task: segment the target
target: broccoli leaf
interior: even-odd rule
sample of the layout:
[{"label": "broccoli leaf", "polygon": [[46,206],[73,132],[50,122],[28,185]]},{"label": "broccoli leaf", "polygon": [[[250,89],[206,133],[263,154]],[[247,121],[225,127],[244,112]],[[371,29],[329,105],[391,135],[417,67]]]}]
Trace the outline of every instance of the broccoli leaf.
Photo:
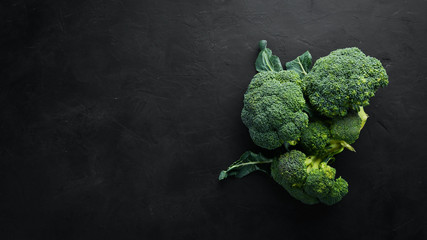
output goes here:
[{"label": "broccoli leaf", "polygon": [[220,180],[222,180],[230,176],[234,176],[238,178],[241,178],[255,171],[259,171],[266,172],[266,171],[258,166],[258,164],[262,164],[271,163],[273,159],[269,159],[265,157],[260,154],[256,154],[250,151],[246,151],[246,152],[242,154],[240,158],[235,162],[229,166],[227,170],[222,170],[218,178]]},{"label": "broccoli leaf", "polygon": [[295,71],[300,74],[300,77],[302,77],[308,73],[311,69],[312,62],[312,58],[311,54],[307,51],[306,52],[299,56],[295,59],[292,61],[286,63],[286,69]]},{"label": "broccoli leaf", "polygon": [[262,39],[259,43],[260,51],[255,63],[256,70],[259,72],[266,71],[275,71],[277,72],[283,70],[280,60],[278,56],[273,55],[271,50],[267,48],[267,41]]}]

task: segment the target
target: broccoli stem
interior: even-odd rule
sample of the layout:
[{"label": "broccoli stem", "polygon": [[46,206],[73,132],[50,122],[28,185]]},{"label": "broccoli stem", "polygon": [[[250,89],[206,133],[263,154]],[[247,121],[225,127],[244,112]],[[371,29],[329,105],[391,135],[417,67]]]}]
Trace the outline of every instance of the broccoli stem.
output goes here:
[{"label": "broccoli stem", "polygon": [[309,172],[313,170],[314,169],[318,169],[321,162],[328,162],[333,156],[341,152],[346,148],[350,150],[355,152],[355,150],[351,145],[344,141],[340,140],[330,140],[329,148],[324,152],[319,155],[312,155],[307,157],[305,161],[305,165],[307,166],[307,172]]},{"label": "broccoli stem", "polygon": [[[307,75],[307,72],[305,71],[300,59],[300,57],[297,57],[298,64],[299,64],[303,74],[306,75]],[[310,61],[311,63],[311,60]]]},{"label": "broccoli stem", "polygon": [[346,142],[342,140],[331,140],[330,143],[330,147],[328,151],[328,153],[333,154],[333,155],[337,154],[341,152],[346,148],[351,151],[355,152],[355,150],[351,145]]},{"label": "broccoli stem", "polygon": [[228,172],[229,171],[235,168],[236,168],[247,165],[252,165],[259,164],[272,163],[273,161],[274,160],[270,160],[266,161],[259,161],[247,162],[243,163],[230,166],[226,171]]},{"label": "broccoli stem", "polygon": [[321,157],[313,155],[309,156],[308,156],[305,161],[305,165],[307,166],[307,173],[314,169],[318,169],[319,166],[323,159]]},{"label": "broccoli stem", "polygon": [[359,110],[358,113],[358,114],[360,118],[362,121],[360,129],[361,131],[364,126],[366,122],[368,117],[369,117],[364,110],[364,109],[361,105]]}]

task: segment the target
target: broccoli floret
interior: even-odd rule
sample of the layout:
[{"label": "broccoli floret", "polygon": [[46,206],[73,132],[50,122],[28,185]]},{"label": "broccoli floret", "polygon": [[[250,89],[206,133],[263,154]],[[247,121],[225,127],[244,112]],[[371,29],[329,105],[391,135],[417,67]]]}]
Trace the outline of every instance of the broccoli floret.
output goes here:
[{"label": "broccoli floret", "polygon": [[335,169],[329,166],[325,163],[321,163],[318,168],[312,170],[308,176],[304,185],[304,191],[311,196],[319,198],[323,198],[327,197],[330,192],[331,187],[333,186],[335,174]]},{"label": "broccoli floret", "polygon": [[281,183],[290,183],[290,186],[296,186],[301,187],[306,180],[308,174],[307,171],[307,166],[305,162],[300,160],[306,158],[305,154],[299,151],[292,151],[284,154],[280,156],[278,161],[272,161],[275,166],[272,171],[273,178],[276,174],[277,178],[275,179],[279,179],[280,174]]},{"label": "broccoli floret", "polygon": [[329,129],[327,125],[320,121],[316,121],[314,122],[310,122],[307,128],[302,131],[301,137],[300,144],[306,153],[311,154],[317,154],[321,155],[320,153],[325,150],[327,146],[330,142],[330,133]]},{"label": "broccoli floret", "polygon": [[273,161],[271,168],[271,175],[275,181],[281,185],[293,197],[297,199],[306,204],[315,204],[319,202],[318,199],[305,193],[302,187],[304,184],[308,175],[307,167],[309,166],[312,161],[311,159],[307,158],[305,154],[299,151],[294,150],[281,155],[278,159]]},{"label": "broccoli floret", "polygon": [[[318,121],[310,122],[307,128],[303,130],[301,135],[301,139],[299,143],[304,151],[305,152],[312,155],[315,155],[321,158],[330,158],[335,155],[341,152],[346,148],[352,151],[356,151],[354,149],[347,140],[348,137],[359,137],[360,125],[359,121],[353,128],[349,121],[335,122],[329,128],[327,123],[319,120]],[[342,131],[337,136],[335,129],[338,128]],[[357,127],[357,133],[352,130]]]},{"label": "broccoli floret", "polygon": [[319,203],[319,199],[318,199],[315,197],[311,196],[304,192],[304,191],[301,187],[293,186],[295,187],[290,186],[286,183],[283,183],[282,185],[285,190],[294,198],[302,202],[303,203],[311,205]]},{"label": "broccoli floret", "polygon": [[[249,130],[250,136],[256,145],[270,150],[276,149],[270,152],[274,157],[269,159],[257,154],[247,152],[237,161],[219,175],[220,180],[232,176],[241,177],[258,170],[266,173],[265,164],[271,164],[270,173],[274,180],[284,188],[293,197],[306,204],[315,204],[320,203],[331,205],[338,203],[348,192],[348,183],[340,177],[336,178],[336,170],[327,164],[333,162],[335,155],[341,152],[346,148],[355,151],[351,145],[359,138],[360,132],[364,126],[368,117],[364,109],[380,87],[388,86],[388,77],[384,68],[378,59],[367,56],[359,49],[355,47],[335,50],[328,55],[317,60],[312,68],[312,56],[308,51],[287,63],[284,71],[279,57],[272,54],[271,50],[266,47],[267,42],[263,39],[260,43],[260,52],[255,63],[256,70],[260,72],[253,77],[244,96],[244,104],[241,114],[242,121]],[[283,145],[286,148],[275,149]]]},{"label": "broccoli floret", "polygon": [[364,111],[362,106],[358,112],[350,113],[344,117],[334,119],[331,125],[331,129],[330,130],[332,138],[342,140],[349,144],[353,144],[359,137],[360,132],[364,125],[368,116]]},{"label": "broccoli floret", "polygon": [[346,181],[340,177],[333,182],[333,183],[330,189],[330,192],[324,197],[319,198],[321,202],[327,205],[332,205],[342,200],[342,199],[348,192],[348,185],[347,181]]},{"label": "broccoli floret", "polygon": [[291,196],[307,204],[315,204],[321,201],[329,205],[339,202],[346,193],[348,186],[346,182],[341,178],[335,179],[336,170],[328,165],[325,160],[317,156],[307,156],[302,152],[297,150],[293,150],[282,155],[278,158],[273,160],[271,167],[271,174],[274,180],[287,190]]},{"label": "broccoli floret", "polygon": [[316,111],[324,116],[332,118],[345,116],[351,110],[359,110],[359,106],[368,106],[370,98],[374,96],[379,87],[385,87],[388,83],[388,75],[378,59],[371,57],[365,55],[360,49],[353,47],[333,51],[327,56],[321,58],[316,61],[311,71],[303,78],[305,93],[308,97],[309,101]]},{"label": "broccoli floret", "polygon": [[262,72],[255,75],[250,84],[244,96],[244,106],[242,110],[241,117],[244,124],[248,127],[250,135],[254,143],[259,146],[270,150],[278,147],[285,143],[295,144],[299,140],[302,130],[308,126],[308,116],[303,110],[305,107],[305,100],[300,85],[301,81],[298,74],[293,71],[281,71],[279,72]]},{"label": "broccoli floret", "polygon": [[301,87],[303,85],[302,80],[297,73],[289,71],[283,70],[278,72],[270,71],[265,71],[257,73],[253,78],[250,83],[248,87],[248,91],[261,86],[267,81],[271,80],[275,81],[279,81],[280,83],[289,82],[293,82],[297,84],[297,85]]}]

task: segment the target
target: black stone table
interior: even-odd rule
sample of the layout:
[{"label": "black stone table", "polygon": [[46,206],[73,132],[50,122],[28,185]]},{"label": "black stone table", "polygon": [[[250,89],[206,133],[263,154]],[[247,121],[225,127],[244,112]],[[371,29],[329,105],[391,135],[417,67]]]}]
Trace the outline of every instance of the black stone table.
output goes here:
[{"label": "black stone table", "polygon": [[[167,1],[115,0],[67,1],[5,0],[0,3],[0,57],[1,61],[0,76],[1,141],[0,154],[0,239],[282,239],[427,239],[427,155],[426,151],[427,93],[427,2],[420,0],[407,1],[395,0],[313,1],[199,0]],[[240,120],[243,95],[250,80],[255,73],[254,62],[258,52],[258,40],[266,39],[274,53],[285,63],[307,50],[317,59],[338,48],[355,46],[381,60],[389,75],[390,85],[380,90],[365,110],[371,116],[355,146],[357,153],[346,151],[339,155],[334,165],[339,175],[349,181],[350,191],[343,201],[332,207],[322,205],[308,206],[297,201],[266,175],[255,173],[240,180],[231,179],[221,183],[217,181],[218,174],[246,150],[261,151],[251,141],[247,130]]]}]

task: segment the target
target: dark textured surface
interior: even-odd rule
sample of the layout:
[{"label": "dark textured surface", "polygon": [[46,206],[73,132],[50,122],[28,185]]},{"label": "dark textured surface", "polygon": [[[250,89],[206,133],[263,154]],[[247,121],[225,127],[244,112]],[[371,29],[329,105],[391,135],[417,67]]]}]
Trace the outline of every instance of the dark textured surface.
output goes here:
[{"label": "dark textured surface", "polygon": [[[254,0],[176,1],[100,1],[8,1],[0,2],[1,85],[0,89],[1,129],[0,204],[0,239],[272,239],[426,239],[427,187],[427,155],[425,151],[427,86],[427,26],[427,1],[376,0],[352,1],[258,1]],[[381,89],[366,110],[370,117],[355,147],[358,153],[343,152],[335,165],[337,172],[350,183],[350,192],[342,202],[332,207],[303,205],[290,197],[281,187],[262,174],[253,174],[242,180],[217,181],[218,173],[248,149],[257,151],[240,119],[243,94],[253,74],[259,39],[268,39],[270,49],[285,62],[309,49],[315,60],[338,48],[356,46],[382,61],[390,77],[390,85],[385,89]]]}]

